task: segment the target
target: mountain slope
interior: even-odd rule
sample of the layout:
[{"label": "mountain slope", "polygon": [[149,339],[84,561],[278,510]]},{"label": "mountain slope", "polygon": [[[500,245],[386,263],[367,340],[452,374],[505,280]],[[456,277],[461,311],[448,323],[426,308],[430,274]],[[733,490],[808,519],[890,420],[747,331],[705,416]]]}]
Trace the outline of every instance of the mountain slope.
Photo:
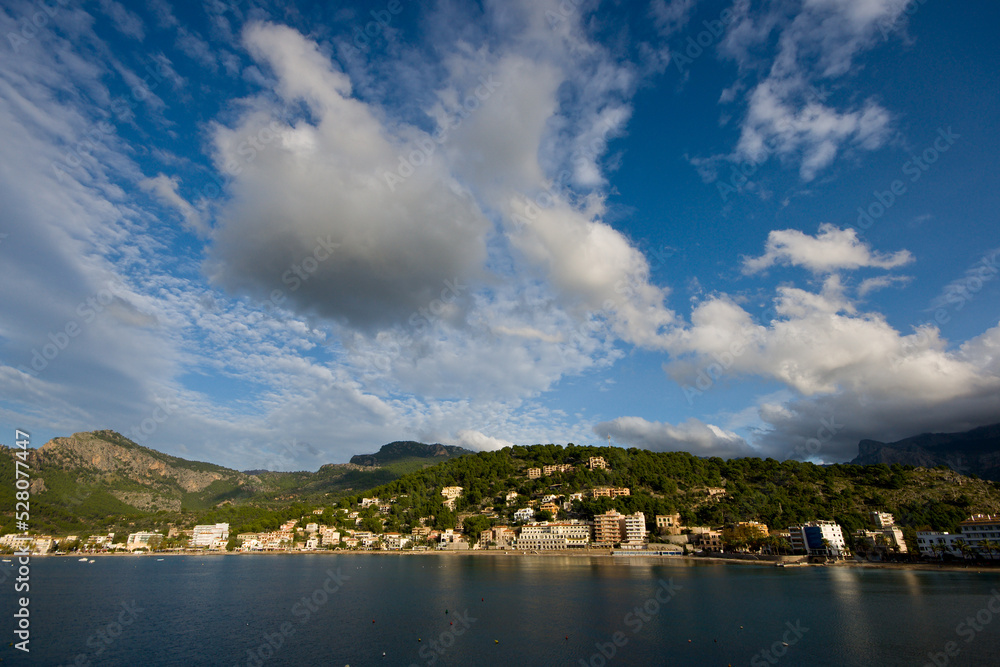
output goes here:
[{"label": "mountain slope", "polygon": [[890,443],[885,443],[872,440],[862,440],[859,444],[859,455],[850,463],[866,465],[885,463],[933,467],[944,465],[963,475],[975,475],[985,479],[1000,481],[1000,423],[960,433],[938,434],[926,433]]},{"label": "mountain slope", "polygon": [[432,459],[431,464],[455,457],[475,453],[470,450],[457,446],[448,446],[440,444],[434,444],[430,445],[412,441],[396,441],[382,446],[378,453],[363,455],[355,455],[350,459],[350,463],[365,466],[381,466],[406,459]]}]

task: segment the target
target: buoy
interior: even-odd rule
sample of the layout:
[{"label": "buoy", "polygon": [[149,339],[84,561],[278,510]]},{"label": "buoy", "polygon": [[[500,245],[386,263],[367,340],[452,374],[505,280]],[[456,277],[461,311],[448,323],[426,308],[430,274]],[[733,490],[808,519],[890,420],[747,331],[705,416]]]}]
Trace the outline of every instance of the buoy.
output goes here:
[{"label": "buoy", "polygon": [[499,642],[499,641],[495,639],[495,644],[498,644]]}]

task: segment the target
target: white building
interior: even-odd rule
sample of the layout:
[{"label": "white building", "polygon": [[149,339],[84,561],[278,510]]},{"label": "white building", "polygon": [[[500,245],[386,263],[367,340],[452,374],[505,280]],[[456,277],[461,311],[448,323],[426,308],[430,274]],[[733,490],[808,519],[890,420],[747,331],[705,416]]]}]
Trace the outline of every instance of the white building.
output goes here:
[{"label": "white building", "polygon": [[411,540],[410,536],[392,532],[383,534],[383,545],[386,550],[400,550],[409,544]]},{"label": "white building", "polygon": [[917,544],[921,555],[928,557],[938,557],[946,553],[958,558],[965,558],[961,548],[962,543],[967,545],[981,557],[993,559],[1000,558],[1000,552],[988,544],[1000,541],[1000,516],[976,514],[959,524],[960,534],[951,534],[947,532],[917,531]]},{"label": "white building", "polygon": [[622,545],[640,545],[644,543],[647,535],[646,530],[644,513],[640,512],[630,515],[625,515],[622,521]]},{"label": "white building", "polygon": [[531,507],[518,509],[514,514],[514,521],[530,521],[534,516],[534,511]]},{"label": "white building", "polygon": [[219,540],[228,541],[229,537],[229,523],[220,523],[212,525],[195,525],[190,546],[198,548],[206,547],[211,548]]},{"label": "white building", "polygon": [[833,521],[812,521],[796,526],[789,527],[789,538],[793,553],[804,553],[810,555],[822,555],[838,557],[843,557],[848,554],[841,527]]},{"label": "white building", "polygon": [[515,547],[519,549],[562,549],[572,547],[584,547],[591,541],[591,524],[575,521],[561,523],[541,522],[529,524],[521,528],[520,534],[515,543]]},{"label": "white building", "polygon": [[163,539],[163,535],[155,532],[138,532],[127,535],[126,548],[129,551],[134,551],[140,549],[154,550],[159,546]]}]

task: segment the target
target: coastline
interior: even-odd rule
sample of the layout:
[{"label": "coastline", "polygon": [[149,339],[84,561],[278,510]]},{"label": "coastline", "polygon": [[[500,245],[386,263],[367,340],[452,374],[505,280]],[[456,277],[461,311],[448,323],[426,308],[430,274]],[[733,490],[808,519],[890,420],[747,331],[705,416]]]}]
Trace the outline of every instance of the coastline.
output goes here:
[{"label": "coastline", "polygon": [[610,562],[657,561],[663,563],[738,565],[777,568],[822,567],[941,572],[1000,572],[1000,567],[994,565],[950,563],[896,563],[862,562],[851,560],[823,563],[768,561],[720,556],[661,555],[630,553],[626,556],[615,556],[609,549],[573,550],[551,550],[532,552],[512,550],[433,550],[413,551],[409,550],[389,551],[380,550],[364,551],[343,550],[232,552],[209,551],[157,552],[143,554],[118,552],[33,555],[37,557],[73,558],[78,560],[85,556],[89,559],[97,557],[139,558],[200,557],[286,556],[315,555],[334,556],[338,555],[393,556],[464,556],[506,558],[595,558]]}]

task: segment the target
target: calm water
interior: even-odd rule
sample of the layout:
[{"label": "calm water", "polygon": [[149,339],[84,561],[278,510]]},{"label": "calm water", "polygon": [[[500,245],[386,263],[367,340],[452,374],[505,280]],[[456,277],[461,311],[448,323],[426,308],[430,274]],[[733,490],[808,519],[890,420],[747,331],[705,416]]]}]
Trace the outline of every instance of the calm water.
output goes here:
[{"label": "calm water", "polygon": [[750,566],[614,561],[581,558],[432,556],[297,555],[293,556],[153,557],[97,558],[93,565],[66,558],[32,559],[30,660],[12,648],[13,582],[9,576],[1,584],[3,665],[428,665],[922,665],[965,665],[1000,665],[1000,624],[988,606],[991,591],[1000,585],[996,574],[879,571],[827,568],[780,569]]}]

